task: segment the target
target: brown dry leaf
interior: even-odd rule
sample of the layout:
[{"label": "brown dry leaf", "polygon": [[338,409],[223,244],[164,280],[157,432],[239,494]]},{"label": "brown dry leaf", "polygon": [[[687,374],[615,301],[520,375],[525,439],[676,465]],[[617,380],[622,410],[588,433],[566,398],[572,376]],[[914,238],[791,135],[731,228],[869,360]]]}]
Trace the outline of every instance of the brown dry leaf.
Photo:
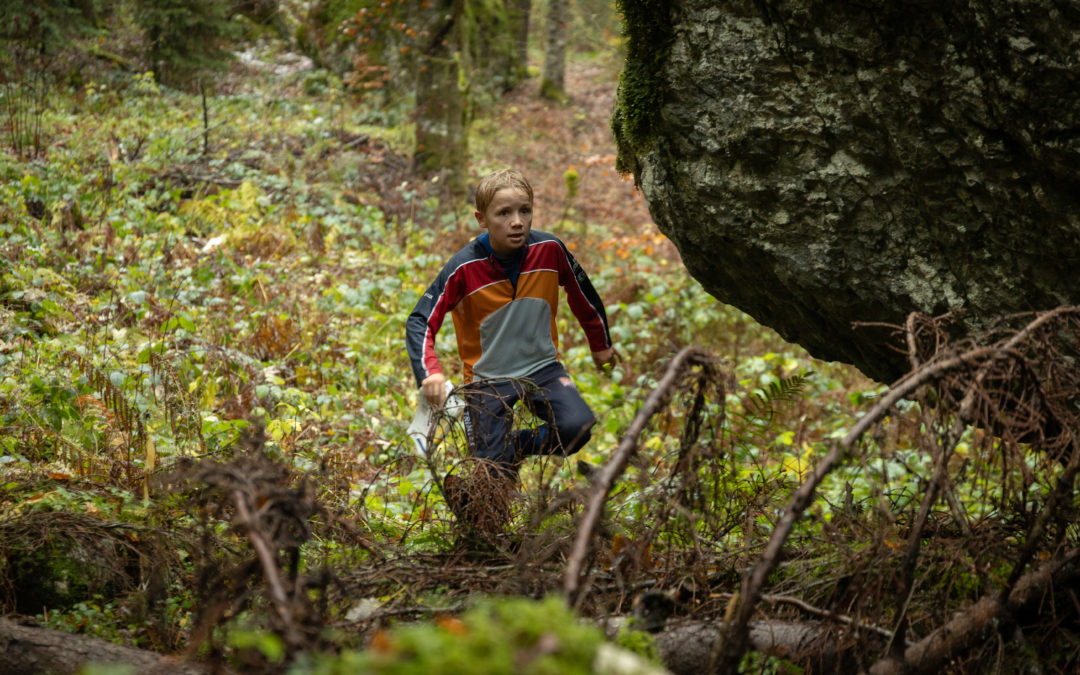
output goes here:
[{"label": "brown dry leaf", "polygon": [[371,638],[370,647],[376,653],[388,654],[394,650],[394,643],[392,638],[385,629],[379,628]]},{"label": "brown dry leaf", "polygon": [[459,618],[450,616],[440,616],[434,620],[439,627],[453,635],[461,637],[468,634],[468,628],[464,622]]}]

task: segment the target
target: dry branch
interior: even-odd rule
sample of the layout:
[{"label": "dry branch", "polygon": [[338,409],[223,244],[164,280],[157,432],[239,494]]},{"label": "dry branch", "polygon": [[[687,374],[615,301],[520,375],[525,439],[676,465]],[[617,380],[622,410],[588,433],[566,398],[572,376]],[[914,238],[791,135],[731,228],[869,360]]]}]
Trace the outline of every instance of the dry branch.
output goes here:
[{"label": "dry branch", "polygon": [[[792,497],[758,561],[744,578],[737,607],[716,646],[714,665],[719,671],[735,671],[747,644],[748,626],[767,578],[779,562],[784,544],[824,478],[841,463],[866,431],[880,422],[899,401],[910,396],[925,385],[937,384],[957,371],[976,371],[976,375],[963,384],[964,398],[955,409],[955,424],[950,431],[958,433],[959,425],[971,422],[977,394],[989,396],[981,387],[996,363],[1024,360],[1018,351],[1028,340],[1034,341],[1039,331],[1059,318],[1075,318],[1080,308],[1069,306],[1043,313],[1009,338],[990,346],[975,346],[956,355],[944,355],[925,363],[894,384],[890,390],[849,432],[843,439],[834,445]],[[936,496],[939,477],[935,474],[925,501],[931,503]],[[908,321],[907,328],[909,348],[915,351],[914,322]],[[1029,535],[1042,533],[1039,525],[1045,522],[1041,517]],[[919,536],[922,526],[920,521],[912,535],[913,540]],[[910,357],[913,364],[921,362],[916,352]],[[909,545],[908,558],[918,553]],[[1056,490],[1051,499],[1053,503],[1058,495]],[[923,510],[928,509],[930,504],[923,502]],[[1075,467],[1070,464],[1069,478]],[[987,420],[988,427],[996,420]]]},{"label": "dry branch", "polygon": [[843,460],[854,445],[871,426],[881,420],[897,402],[910,395],[920,387],[952,369],[967,367],[990,356],[994,350],[988,348],[977,348],[959,356],[929,365],[903,379],[878,402],[867,415],[860,419],[844,438],[834,444],[830,450],[796,492],[776,527],[759,560],[744,579],[735,615],[726,627],[717,651],[717,667],[724,668],[726,663],[735,669],[747,644],[748,623],[767,577],[775,568],[780,559],[780,552],[797,521],[809,504],[817,488],[827,475]]},{"label": "dry branch", "polygon": [[873,665],[870,670],[871,675],[884,675],[940,672],[951,658],[969,649],[1002,619],[1038,605],[1055,585],[1073,583],[1080,574],[1077,561],[1080,556],[1080,550],[1075,549],[1053,559],[1020,579],[1005,599],[996,593],[983,598],[940,628],[905,650],[902,659],[886,658]]},{"label": "dry branch", "polygon": [[[710,661],[713,646],[723,629],[723,623],[716,621],[688,621],[670,625],[654,636],[662,660],[666,668],[676,675],[701,675]],[[835,645],[826,641],[828,629],[819,623],[769,620],[751,623],[747,639],[754,649],[763,653],[787,656],[811,654],[815,661],[832,661],[835,657],[831,650]]]},{"label": "dry branch", "polygon": [[276,561],[276,556],[259,531],[257,520],[253,518],[247,505],[244,493],[235,489],[232,494],[237,512],[236,522],[246,533],[247,538],[252,545],[262,568],[264,577],[269,587],[272,602],[284,626],[288,643],[296,648],[302,644],[302,638],[293,620],[287,591],[281,581]]}]

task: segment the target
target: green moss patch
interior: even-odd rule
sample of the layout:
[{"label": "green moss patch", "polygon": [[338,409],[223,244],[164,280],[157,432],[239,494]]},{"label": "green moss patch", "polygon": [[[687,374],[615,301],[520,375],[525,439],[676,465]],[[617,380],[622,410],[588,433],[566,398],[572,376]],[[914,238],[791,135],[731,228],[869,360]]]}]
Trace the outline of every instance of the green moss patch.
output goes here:
[{"label": "green moss patch", "polygon": [[658,115],[664,92],[659,73],[667,59],[674,36],[674,24],[671,3],[659,0],[618,0],[617,6],[623,18],[627,52],[626,62],[620,78],[617,100],[611,123],[618,149],[616,167],[620,172],[637,174],[639,170],[637,158],[654,138]]}]

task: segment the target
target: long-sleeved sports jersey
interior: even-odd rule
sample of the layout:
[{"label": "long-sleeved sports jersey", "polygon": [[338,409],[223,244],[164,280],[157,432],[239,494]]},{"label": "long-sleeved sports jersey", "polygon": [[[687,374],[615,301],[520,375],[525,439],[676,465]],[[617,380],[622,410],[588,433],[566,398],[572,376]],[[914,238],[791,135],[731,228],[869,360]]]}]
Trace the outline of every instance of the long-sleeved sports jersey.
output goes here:
[{"label": "long-sleeved sports jersey", "polygon": [[451,258],[414,308],[406,323],[407,348],[418,385],[431,374],[443,372],[434,349],[435,338],[448,312],[452,315],[466,382],[479,378],[524,377],[558,358],[558,338],[556,320],[560,286],[565,288],[569,305],[585,332],[592,351],[600,351],[611,346],[607,317],[602,302],[585,272],[562,242],[552,234],[531,230],[519,265],[516,283],[512,282],[486,243],[486,234],[474,239]]}]

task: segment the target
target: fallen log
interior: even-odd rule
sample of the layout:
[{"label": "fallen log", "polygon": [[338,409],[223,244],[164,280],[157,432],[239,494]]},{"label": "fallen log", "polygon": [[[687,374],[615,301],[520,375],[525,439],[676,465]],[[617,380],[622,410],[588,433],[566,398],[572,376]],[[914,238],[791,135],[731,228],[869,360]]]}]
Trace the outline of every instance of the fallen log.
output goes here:
[{"label": "fallen log", "polygon": [[130,666],[140,674],[158,674],[203,675],[211,671],[206,667],[174,657],[112,643],[105,640],[51,629],[21,625],[0,616],[0,675],[21,675],[27,673],[37,673],[49,675],[62,675],[77,673],[87,664],[120,664]]},{"label": "fallen log", "polygon": [[[834,643],[826,639],[830,632],[827,626],[818,622],[772,621],[751,622],[748,637],[751,648],[758,652],[786,658],[807,658],[821,665],[820,672],[835,670],[837,655]],[[699,675],[708,670],[715,644],[721,633],[723,622],[690,622],[672,625],[654,635],[664,665],[675,675]]]}]

